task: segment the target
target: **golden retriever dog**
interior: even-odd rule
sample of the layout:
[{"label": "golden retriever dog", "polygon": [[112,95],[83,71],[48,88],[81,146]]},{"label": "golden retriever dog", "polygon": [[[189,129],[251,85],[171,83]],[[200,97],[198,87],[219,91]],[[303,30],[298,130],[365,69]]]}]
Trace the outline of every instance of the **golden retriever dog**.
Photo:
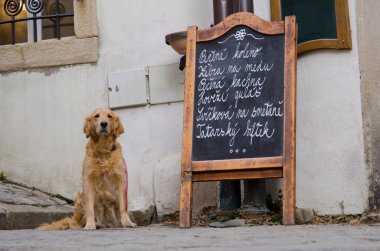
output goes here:
[{"label": "golden retriever dog", "polygon": [[131,227],[137,226],[130,219],[127,210],[127,178],[126,165],[123,158],[121,145],[117,141],[118,136],[125,131],[119,117],[114,112],[109,109],[103,108],[98,108],[85,119],[83,130],[86,136],[89,140],[86,146],[86,151],[82,173],[82,178],[83,192],[78,193],[75,200],[73,217],[64,219],[50,224],[44,224],[37,229],[42,230],[56,230],[74,228],[94,229],[98,228]]}]

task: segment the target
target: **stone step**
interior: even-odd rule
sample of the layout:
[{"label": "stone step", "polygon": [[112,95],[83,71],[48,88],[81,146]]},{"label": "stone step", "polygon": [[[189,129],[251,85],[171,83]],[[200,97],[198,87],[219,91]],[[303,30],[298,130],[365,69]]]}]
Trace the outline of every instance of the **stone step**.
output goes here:
[{"label": "stone step", "polygon": [[73,207],[64,200],[59,199],[46,193],[24,186],[7,181],[0,181],[0,229],[8,230],[15,229],[33,229],[44,223],[46,223],[61,219],[72,215],[73,211]]},{"label": "stone step", "polygon": [[15,205],[0,203],[0,229],[4,230],[25,229],[33,229],[39,226],[44,223],[50,222],[61,219],[67,217],[72,216],[73,209],[72,206],[67,205],[63,206],[54,206],[42,207],[26,205]]}]

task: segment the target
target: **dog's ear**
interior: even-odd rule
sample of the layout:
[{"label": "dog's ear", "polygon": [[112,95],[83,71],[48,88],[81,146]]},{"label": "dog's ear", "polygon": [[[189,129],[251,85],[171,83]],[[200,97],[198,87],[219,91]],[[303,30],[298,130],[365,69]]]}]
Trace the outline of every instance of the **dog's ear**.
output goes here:
[{"label": "dog's ear", "polygon": [[86,117],[84,122],[83,131],[85,134],[87,139],[91,134],[91,122],[92,116],[90,115]]},{"label": "dog's ear", "polygon": [[114,114],[114,123],[113,134],[115,137],[116,139],[120,134],[124,133],[124,128],[120,120],[120,117],[118,115]]}]

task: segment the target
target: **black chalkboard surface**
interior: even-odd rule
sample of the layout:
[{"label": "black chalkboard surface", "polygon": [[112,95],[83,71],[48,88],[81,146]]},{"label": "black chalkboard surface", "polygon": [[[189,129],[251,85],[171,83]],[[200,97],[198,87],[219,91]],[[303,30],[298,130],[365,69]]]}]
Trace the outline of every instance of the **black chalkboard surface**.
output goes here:
[{"label": "black chalkboard surface", "polygon": [[284,97],[284,35],[267,35],[259,33],[244,25],[240,25],[233,28],[223,35],[211,41],[199,42],[196,46],[193,126],[192,153],[192,161],[266,157],[279,156],[283,154]]}]

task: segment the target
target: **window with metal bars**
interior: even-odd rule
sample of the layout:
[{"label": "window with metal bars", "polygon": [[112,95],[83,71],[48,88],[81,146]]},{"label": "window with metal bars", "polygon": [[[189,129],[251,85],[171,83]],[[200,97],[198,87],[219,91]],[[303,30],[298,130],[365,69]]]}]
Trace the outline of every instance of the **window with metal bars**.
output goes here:
[{"label": "window with metal bars", "polygon": [[0,0],[0,45],[14,44],[28,42],[36,42],[40,40],[51,39],[61,39],[61,37],[74,36],[74,19],[73,0]]}]

